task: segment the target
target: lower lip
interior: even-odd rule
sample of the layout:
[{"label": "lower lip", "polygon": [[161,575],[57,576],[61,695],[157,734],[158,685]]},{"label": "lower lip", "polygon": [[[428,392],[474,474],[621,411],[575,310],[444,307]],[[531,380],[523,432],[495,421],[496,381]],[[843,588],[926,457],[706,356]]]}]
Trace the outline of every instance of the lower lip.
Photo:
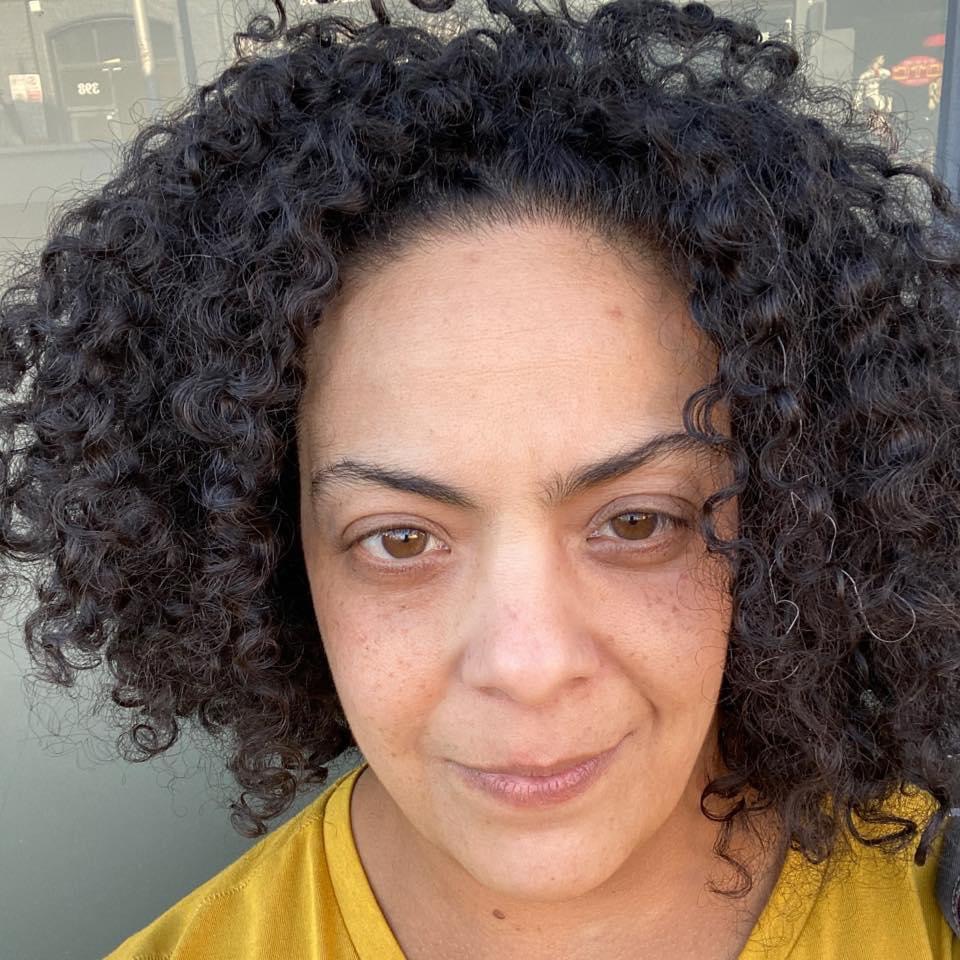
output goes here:
[{"label": "lower lip", "polygon": [[546,776],[525,776],[483,771],[453,763],[461,776],[469,785],[508,805],[523,808],[551,806],[569,801],[585,792],[599,779],[609,766],[620,746],[621,741],[616,746],[570,769]]}]

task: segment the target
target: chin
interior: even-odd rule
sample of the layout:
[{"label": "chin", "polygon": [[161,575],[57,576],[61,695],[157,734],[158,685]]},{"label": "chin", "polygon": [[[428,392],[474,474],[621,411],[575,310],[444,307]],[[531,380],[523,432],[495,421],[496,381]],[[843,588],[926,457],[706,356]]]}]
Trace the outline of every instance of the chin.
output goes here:
[{"label": "chin", "polygon": [[549,849],[543,846],[535,853],[528,853],[516,845],[511,851],[489,847],[478,853],[478,857],[468,859],[461,850],[458,858],[460,864],[478,883],[492,892],[508,898],[542,903],[570,901],[585,895],[606,883],[620,868],[626,858],[601,859],[598,851],[591,851],[589,843],[571,844],[568,852],[549,855]]}]

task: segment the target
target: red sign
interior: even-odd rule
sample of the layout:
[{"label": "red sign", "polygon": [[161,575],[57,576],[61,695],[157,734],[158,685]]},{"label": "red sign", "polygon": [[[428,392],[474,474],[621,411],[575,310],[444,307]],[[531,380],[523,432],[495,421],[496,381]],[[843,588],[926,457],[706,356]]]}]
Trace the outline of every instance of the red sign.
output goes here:
[{"label": "red sign", "polygon": [[905,59],[891,68],[892,79],[906,86],[921,86],[926,85],[942,77],[943,71],[943,64],[941,60],[927,55],[915,55]]},{"label": "red sign", "polygon": [[9,74],[8,76],[11,93],[11,99],[15,101],[32,102],[39,103],[43,101],[43,97],[40,74]]}]

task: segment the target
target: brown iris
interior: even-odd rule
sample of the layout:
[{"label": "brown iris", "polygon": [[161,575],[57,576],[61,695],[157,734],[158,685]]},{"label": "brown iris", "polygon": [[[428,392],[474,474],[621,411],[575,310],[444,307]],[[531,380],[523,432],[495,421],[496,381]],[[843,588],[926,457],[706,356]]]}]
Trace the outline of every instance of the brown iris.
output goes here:
[{"label": "brown iris", "polygon": [[413,529],[403,528],[381,532],[380,536],[386,552],[394,559],[407,559],[415,557],[422,553],[428,536],[426,532]]},{"label": "brown iris", "polygon": [[610,522],[617,535],[629,540],[640,540],[648,538],[656,531],[658,515],[654,513],[649,513],[630,511],[613,518]]}]

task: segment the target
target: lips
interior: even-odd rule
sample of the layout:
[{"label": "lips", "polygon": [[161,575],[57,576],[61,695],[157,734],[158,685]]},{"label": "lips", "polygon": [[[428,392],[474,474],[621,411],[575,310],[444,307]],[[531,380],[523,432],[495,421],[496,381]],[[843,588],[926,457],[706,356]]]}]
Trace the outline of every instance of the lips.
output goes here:
[{"label": "lips", "polygon": [[536,764],[509,762],[488,767],[463,765],[449,760],[464,784],[500,803],[517,808],[539,808],[563,804],[587,792],[609,767],[625,737],[614,746],[599,753],[571,756],[550,764]]},{"label": "lips", "polygon": [[581,766],[589,761],[600,758],[614,749],[616,745],[609,748],[576,755],[552,762],[541,764],[534,764],[519,762],[511,762],[489,765],[463,764],[476,772],[507,776],[530,777],[548,777],[564,773]]}]

